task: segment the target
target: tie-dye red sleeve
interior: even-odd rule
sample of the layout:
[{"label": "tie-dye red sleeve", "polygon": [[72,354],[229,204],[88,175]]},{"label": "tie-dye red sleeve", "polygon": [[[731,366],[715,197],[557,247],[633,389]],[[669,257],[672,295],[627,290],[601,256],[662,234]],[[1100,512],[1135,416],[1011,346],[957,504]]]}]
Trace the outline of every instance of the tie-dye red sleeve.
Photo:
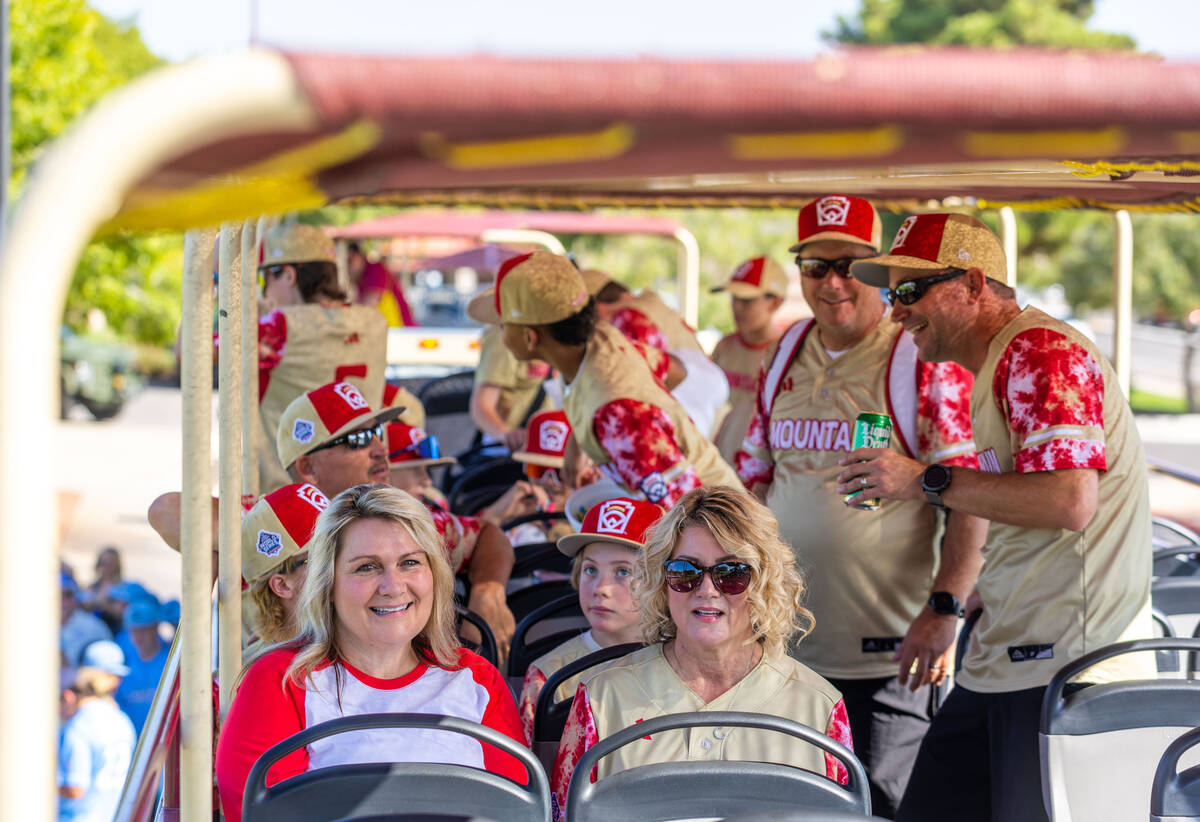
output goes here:
[{"label": "tie-dye red sleeve", "polygon": [[997,366],[992,385],[993,394],[1001,409],[1005,409],[1011,434],[1015,471],[1019,473],[1079,468],[1106,469],[1103,407],[1105,387],[1103,373],[1096,359],[1085,348],[1054,329],[1036,328],[1021,333],[1012,340]]},{"label": "tie-dye red sleeve", "polygon": [[533,722],[538,698],[547,678],[540,669],[532,665],[527,669],[518,701],[518,712],[522,721],[522,725],[527,745],[532,744]]},{"label": "tie-dye red sleeve", "polygon": [[[848,717],[843,700],[839,699],[831,713],[826,731],[826,736],[853,751],[853,744]],[[827,753],[825,757],[827,777],[843,785],[848,784],[849,780],[848,771],[843,763],[835,757]]]},{"label": "tie-dye red sleeve", "polygon": [[630,307],[623,307],[612,313],[611,324],[630,340],[665,351],[667,347],[666,338],[662,331],[642,312]]},{"label": "tie-dye red sleeve", "polygon": [[[552,809],[555,822],[561,822],[565,814],[567,791],[571,777],[584,753],[599,741],[597,728],[585,685],[581,683],[578,687],[562,736],[550,777]],[[597,780],[594,770],[590,780]]]},{"label": "tie-dye red sleeve", "polygon": [[259,365],[260,401],[265,394],[269,384],[271,370],[277,366],[286,350],[287,330],[286,316],[280,310],[273,310],[259,319],[258,361]]},{"label": "tie-dye red sleeve", "polygon": [[921,362],[919,366],[918,409],[918,450],[920,460],[978,469],[970,415],[970,400],[974,379],[972,373],[958,364],[950,362],[932,363]]},{"label": "tie-dye red sleeve", "polygon": [[674,425],[665,411],[649,403],[623,398],[608,403],[597,410],[593,418],[593,430],[600,445],[609,457],[609,463],[600,466],[601,470],[633,494],[668,507],[689,491],[701,485],[699,475],[683,453],[677,439]]},{"label": "tie-dye red sleeve", "polygon": [[769,428],[769,420],[762,403],[762,393],[765,376],[764,368],[760,366],[755,387],[755,410],[751,417],[748,429],[742,445],[735,456],[733,466],[748,489],[758,482],[769,486],[773,481],[774,464],[767,436]]}]

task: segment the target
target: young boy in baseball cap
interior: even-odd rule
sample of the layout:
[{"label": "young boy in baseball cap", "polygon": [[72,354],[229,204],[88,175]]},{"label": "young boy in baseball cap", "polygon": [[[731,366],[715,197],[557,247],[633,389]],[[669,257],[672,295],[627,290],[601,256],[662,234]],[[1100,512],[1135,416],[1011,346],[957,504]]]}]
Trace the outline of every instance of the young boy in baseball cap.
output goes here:
[{"label": "young boy in baseball cap", "polygon": [[[565,665],[603,648],[640,641],[639,614],[631,593],[634,556],[643,548],[648,530],[663,515],[663,509],[653,503],[622,497],[595,504],[588,512],[583,521],[580,533],[561,537],[557,542],[559,551],[573,559],[571,582],[579,591],[580,604],[590,629],[535,660],[526,671],[518,707],[528,741],[532,742],[533,719],[539,695],[548,677]],[[563,682],[555,694],[556,700],[570,699],[585,673]]]}]

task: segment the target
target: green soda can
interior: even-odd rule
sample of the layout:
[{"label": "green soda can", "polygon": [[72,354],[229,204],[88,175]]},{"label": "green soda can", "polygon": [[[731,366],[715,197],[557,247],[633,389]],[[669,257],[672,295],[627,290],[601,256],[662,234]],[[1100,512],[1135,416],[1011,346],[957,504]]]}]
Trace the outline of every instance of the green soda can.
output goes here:
[{"label": "green soda can", "polygon": [[[887,448],[890,444],[892,425],[889,415],[879,412],[864,412],[857,416],[854,425],[852,450],[864,447],[875,448]],[[843,498],[844,503],[850,507],[863,510],[878,510],[882,503],[881,498],[859,499],[863,492],[859,490],[846,494]]]}]

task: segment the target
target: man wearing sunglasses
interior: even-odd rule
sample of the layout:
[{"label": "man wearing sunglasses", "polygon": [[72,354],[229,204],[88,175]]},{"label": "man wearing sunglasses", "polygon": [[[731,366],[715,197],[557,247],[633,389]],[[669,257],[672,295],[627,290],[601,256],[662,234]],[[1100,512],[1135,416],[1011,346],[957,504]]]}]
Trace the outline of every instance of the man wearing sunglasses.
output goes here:
[{"label": "man wearing sunglasses", "polygon": [[[976,218],[958,214],[921,214],[903,223],[888,254],[853,264],[853,275],[868,285],[887,287],[893,299],[892,320],[910,332],[924,359],[958,362],[976,374],[970,407],[978,453],[978,470],[932,465],[879,449],[859,449],[845,459],[838,490],[859,489],[886,500],[927,501],[933,507],[990,519],[984,564],[976,582],[983,609],[952,691],[923,742],[898,818],[904,820],[997,819],[1046,820],[1040,787],[1038,728],[1044,688],[1064,663],[1116,641],[1150,636],[1151,530],[1145,460],[1137,428],[1112,368],[1092,343],[1069,326],[1033,308],[1020,309],[1007,282],[1005,258],[998,238]],[[1083,676],[1087,683],[1155,677],[1154,660],[1128,654],[1089,669]]]},{"label": "man wearing sunglasses", "polygon": [[835,486],[839,459],[850,451],[853,421],[860,412],[881,411],[894,417],[894,452],[927,460],[974,464],[967,406],[971,376],[958,366],[920,364],[912,340],[890,321],[878,290],[850,277],[851,263],[879,252],[881,220],[869,201],[836,193],[817,199],[799,211],[795,252],[802,290],[815,316],[791,326],[764,359],[755,388],[756,408],[735,465],[748,488],[768,503],[808,577],[808,606],[816,617],[816,628],[791,653],[830,681],[844,696],[856,749],[869,774],[874,812],[891,817],[899,803],[930,716],[930,683],[939,683],[949,674],[957,617],[938,613],[927,603],[935,592],[964,601],[975,569],[962,567],[977,557],[984,526],[965,516],[951,517],[939,563],[937,513],[918,502],[888,503],[875,512],[846,507]]}]

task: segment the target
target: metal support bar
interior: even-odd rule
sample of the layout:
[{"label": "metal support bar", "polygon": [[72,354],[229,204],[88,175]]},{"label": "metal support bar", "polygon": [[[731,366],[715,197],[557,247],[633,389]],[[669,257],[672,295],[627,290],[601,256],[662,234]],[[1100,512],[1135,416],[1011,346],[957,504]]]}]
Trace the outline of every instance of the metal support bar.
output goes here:
[{"label": "metal support bar", "polygon": [[1011,288],[1016,285],[1017,275],[1018,242],[1016,218],[1014,210],[1009,206],[1004,206],[998,210],[1000,225],[1002,246],[1005,254],[1007,283]]},{"label": "metal support bar", "polygon": [[565,248],[557,237],[550,233],[538,230],[528,229],[497,229],[488,229],[481,233],[480,238],[485,244],[502,243],[533,244],[542,246],[553,253],[563,255],[567,253]]},{"label": "metal support bar", "polygon": [[349,252],[349,246],[348,241],[340,238],[335,241],[335,255],[337,266],[337,277],[338,287],[346,294],[350,297],[356,300],[358,295],[350,293]]},{"label": "metal support bar", "polygon": [[242,230],[241,243],[241,277],[242,301],[241,306],[242,366],[240,391],[241,395],[242,439],[242,493],[256,497],[260,494],[259,483],[258,449],[261,424],[258,408],[259,400],[257,330],[257,240],[261,233],[256,234],[256,220],[246,220]]},{"label": "metal support bar", "polygon": [[252,343],[243,344],[242,300],[243,292],[240,251],[242,227],[235,223],[226,223],[221,230],[219,250],[219,386],[219,565],[218,586],[219,612],[218,635],[218,680],[220,684],[220,708],[222,716],[227,712],[241,666],[241,579],[240,546],[242,439],[242,347],[257,349]]},{"label": "metal support bar", "polygon": [[680,227],[672,233],[679,245],[677,276],[677,285],[679,296],[679,311],[686,322],[694,329],[698,327],[699,275],[699,247],[695,237],[687,228]]},{"label": "metal support bar", "polygon": [[181,341],[182,426],[183,430],[181,535],[182,551],[182,598],[180,630],[182,634],[183,652],[181,662],[181,822],[212,822],[212,711],[211,624],[210,617],[212,561],[211,489],[212,339],[212,287],[210,253],[215,235],[214,229],[194,229],[185,235]]},{"label": "metal support bar", "polygon": [[1112,363],[1122,390],[1128,398],[1130,390],[1131,374],[1132,295],[1133,231],[1129,211],[1119,210],[1113,213],[1115,235],[1113,268],[1114,288],[1113,302],[1114,308],[1114,319]]}]

